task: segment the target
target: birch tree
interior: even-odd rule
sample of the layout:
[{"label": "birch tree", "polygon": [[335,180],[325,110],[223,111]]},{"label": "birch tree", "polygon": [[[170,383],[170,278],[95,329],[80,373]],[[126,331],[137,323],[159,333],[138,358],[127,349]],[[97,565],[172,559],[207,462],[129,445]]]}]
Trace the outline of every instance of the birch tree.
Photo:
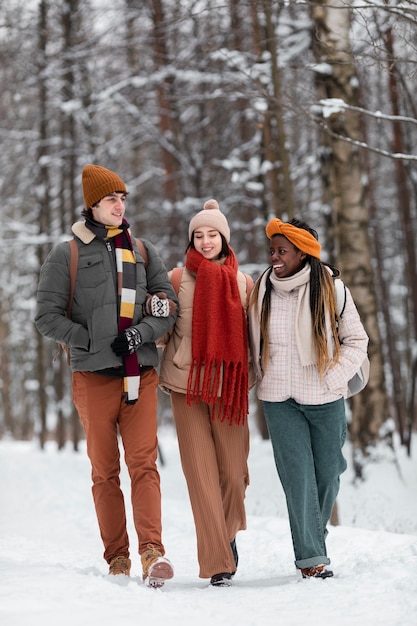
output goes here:
[{"label": "birch tree", "polygon": [[[263,0],[219,3],[212,0],[155,0],[40,1],[25,3],[5,2],[0,21],[0,72],[2,79],[0,150],[2,207],[8,223],[0,256],[2,386],[0,428],[21,437],[41,432],[44,440],[55,435],[57,409],[63,412],[61,444],[69,432],[70,389],[67,379],[60,394],[58,376],[51,364],[55,346],[43,340],[43,355],[32,323],[39,265],[51,246],[70,234],[71,223],[82,208],[81,169],[91,160],[119,172],[129,185],[128,216],[134,233],[155,243],[169,267],[182,262],[189,219],[208,197],[217,197],[231,224],[232,242],[241,264],[256,278],[268,262],[264,226],[271,215],[291,216],[291,211],[315,227],[352,291],[371,339],[372,374],[369,389],[353,402],[352,434],[359,452],[394,430],[392,415],[406,444],[405,431],[415,429],[416,401],[413,392],[417,370],[414,347],[415,301],[411,275],[416,226],[417,180],[416,172],[417,110],[413,96],[417,63],[415,2],[294,2]],[[41,27],[40,8],[47,8],[46,28]],[[408,409],[405,428],[403,406],[407,401]]]},{"label": "birch tree", "polygon": [[[343,136],[359,140],[361,136],[359,116],[355,112],[337,107],[338,102],[357,105],[357,82],[350,50],[350,12],[344,1],[320,0],[311,7],[314,24],[313,49],[316,61],[324,71],[317,71],[316,86],[317,100],[322,103],[323,131],[320,138],[326,158],[323,164],[322,177],[327,196],[332,208],[332,226],[328,238],[328,247],[332,242],[334,258],[342,272],[342,276],[351,290],[370,340],[369,351],[371,362],[371,372],[369,384],[363,392],[352,399],[352,420],[350,426],[350,433],[355,449],[365,454],[368,447],[379,439],[381,426],[388,416],[380,333],[378,324],[375,285],[368,228],[369,224],[362,179],[363,163],[360,150],[344,141]],[[356,469],[360,473],[360,461]]]}]

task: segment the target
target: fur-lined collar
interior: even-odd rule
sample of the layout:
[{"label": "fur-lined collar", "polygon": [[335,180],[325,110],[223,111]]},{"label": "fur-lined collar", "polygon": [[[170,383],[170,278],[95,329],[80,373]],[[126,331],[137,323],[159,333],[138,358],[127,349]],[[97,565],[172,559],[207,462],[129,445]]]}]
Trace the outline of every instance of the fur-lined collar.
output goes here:
[{"label": "fur-lined collar", "polygon": [[96,236],[91,230],[86,227],[85,222],[80,221],[73,224],[72,229],[73,234],[77,236],[83,243],[87,244],[91,243]]},{"label": "fur-lined collar", "polygon": [[[88,244],[92,242],[96,236],[85,224],[86,223],[82,221],[78,221],[72,225],[72,229],[73,234],[79,238],[84,244]],[[131,229],[129,228],[127,232],[131,235]],[[133,245],[136,245],[133,243],[132,241]]]}]

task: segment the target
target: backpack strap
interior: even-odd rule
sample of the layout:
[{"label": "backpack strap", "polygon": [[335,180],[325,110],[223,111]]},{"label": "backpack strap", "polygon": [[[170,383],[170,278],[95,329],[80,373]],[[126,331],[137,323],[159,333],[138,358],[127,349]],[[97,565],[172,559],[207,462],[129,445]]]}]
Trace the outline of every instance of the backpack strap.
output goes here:
[{"label": "backpack strap", "polygon": [[148,256],[146,248],[142,241],[140,239],[136,238],[135,240],[140,252],[140,253],[144,260],[144,264],[145,270],[147,269],[148,265]]},{"label": "backpack strap", "polygon": [[334,279],[334,284],[336,300],[336,304],[339,317],[342,317],[346,304],[346,287],[344,283],[341,279]]},{"label": "backpack strap", "polygon": [[179,289],[183,272],[184,267],[177,267],[172,270],[170,278],[171,282],[172,285],[178,297]]},{"label": "backpack strap", "polygon": [[246,289],[248,302],[253,288],[254,286],[254,282],[251,276],[247,274],[244,274],[246,279]]},{"label": "backpack strap", "polygon": [[66,314],[68,318],[71,318],[72,311],[72,307],[75,285],[78,267],[78,261],[79,255],[78,246],[75,238],[68,241],[70,252],[70,262],[69,266],[70,282],[70,290],[69,299],[67,305]]}]

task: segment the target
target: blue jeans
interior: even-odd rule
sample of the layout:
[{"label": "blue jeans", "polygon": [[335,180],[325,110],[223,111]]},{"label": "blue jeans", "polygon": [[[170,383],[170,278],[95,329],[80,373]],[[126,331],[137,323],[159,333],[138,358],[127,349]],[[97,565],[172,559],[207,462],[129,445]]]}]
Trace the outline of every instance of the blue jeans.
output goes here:
[{"label": "blue jeans", "polygon": [[320,564],[329,564],[330,560],[327,556],[325,540],[327,533],[327,526],[339,490],[340,476],[345,470],[347,466],[342,450],[347,430],[344,400],[340,399],[334,402],[321,405],[302,405],[290,399],[283,402],[271,402],[263,401],[263,408],[273,448],[275,463],[286,498],[295,557],[295,564],[297,568],[313,567]]}]

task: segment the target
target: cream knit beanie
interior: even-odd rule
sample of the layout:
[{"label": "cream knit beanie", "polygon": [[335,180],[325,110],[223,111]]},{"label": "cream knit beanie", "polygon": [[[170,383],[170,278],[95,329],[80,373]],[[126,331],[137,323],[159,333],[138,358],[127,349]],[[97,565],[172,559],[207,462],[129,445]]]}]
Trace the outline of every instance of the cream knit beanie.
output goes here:
[{"label": "cream knit beanie", "polygon": [[189,225],[189,240],[192,241],[193,233],[197,228],[204,226],[212,227],[214,229],[220,232],[225,238],[229,245],[230,239],[230,229],[225,215],[220,211],[218,202],[214,199],[210,199],[204,203],[203,209],[192,218]]}]

